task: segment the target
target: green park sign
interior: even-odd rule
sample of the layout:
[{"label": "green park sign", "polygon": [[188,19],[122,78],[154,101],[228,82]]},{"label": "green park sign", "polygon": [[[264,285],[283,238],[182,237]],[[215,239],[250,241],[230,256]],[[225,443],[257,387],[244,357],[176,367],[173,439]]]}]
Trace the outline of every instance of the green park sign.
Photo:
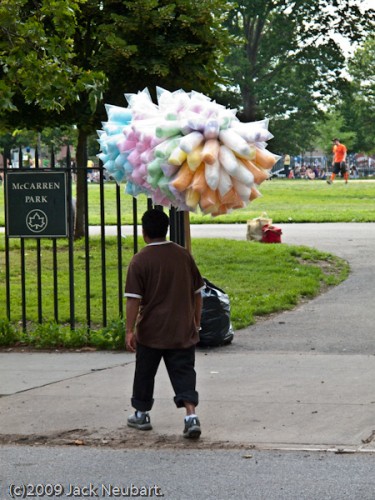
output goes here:
[{"label": "green park sign", "polygon": [[67,203],[66,174],[62,172],[48,172],[36,170],[27,172],[21,171],[8,172],[6,181],[7,237],[26,237],[30,238],[55,237],[66,237],[68,233],[67,228]]}]

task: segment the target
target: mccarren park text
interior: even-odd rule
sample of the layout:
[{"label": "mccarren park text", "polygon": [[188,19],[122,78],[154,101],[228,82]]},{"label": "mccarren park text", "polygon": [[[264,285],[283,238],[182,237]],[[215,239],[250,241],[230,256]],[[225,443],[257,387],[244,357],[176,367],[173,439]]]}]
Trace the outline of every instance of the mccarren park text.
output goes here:
[{"label": "mccarren park text", "polygon": [[12,189],[15,190],[59,190],[60,188],[60,182],[29,182],[21,183],[17,182],[17,183],[12,182]]}]

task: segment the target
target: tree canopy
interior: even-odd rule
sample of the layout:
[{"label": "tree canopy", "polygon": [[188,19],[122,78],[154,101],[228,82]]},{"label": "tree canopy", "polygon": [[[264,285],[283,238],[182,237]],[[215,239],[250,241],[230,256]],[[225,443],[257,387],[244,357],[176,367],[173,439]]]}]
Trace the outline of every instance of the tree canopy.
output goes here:
[{"label": "tree canopy", "polygon": [[25,0],[2,0],[0,7],[0,113],[3,123],[15,126],[17,120],[19,126],[27,125],[31,128],[41,128],[49,118],[51,112],[61,113],[69,103],[76,100],[78,92],[85,92],[92,94],[95,89],[103,84],[104,78],[103,74],[93,72],[74,63],[74,38],[79,10],[84,0],[41,0],[37,1]]},{"label": "tree canopy", "polygon": [[[37,128],[47,124],[76,124],[78,130],[77,167],[85,167],[87,136],[101,126],[99,122],[105,118],[104,102],[125,106],[124,92],[136,92],[148,86],[152,92],[157,85],[172,91],[181,88],[206,92],[220,81],[221,56],[227,43],[227,31],[222,24],[229,5],[221,0],[140,0],[136,2],[127,0],[2,0],[0,12],[0,74],[2,81],[0,100],[4,110],[3,121],[7,126]],[[77,178],[77,215],[76,236],[83,235],[82,216],[84,208],[80,194],[86,180],[85,172],[79,170]]]},{"label": "tree canopy", "polygon": [[98,117],[104,113],[103,101],[125,105],[123,92],[135,92],[149,85],[151,92],[156,85],[164,86],[170,90],[181,88],[208,92],[220,79],[221,54],[226,44],[226,31],[223,27],[223,17],[227,10],[227,3],[220,0],[177,0],[173,2],[162,0],[140,0],[136,2],[123,0],[2,0],[0,8],[0,108],[12,126],[18,119],[35,126],[60,116],[61,122],[73,122],[92,131],[98,124]]},{"label": "tree canopy", "polygon": [[316,132],[315,127],[324,113],[343,91],[348,104],[354,98],[357,134],[358,140],[364,143],[365,127],[359,132],[361,122],[368,125],[364,93],[371,74],[371,42],[350,63],[351,85],[344,76],[345,56],[337,36],[346,38],[350,42],[360,43],[373,27],[374,9],[369,9],[364,16],[358,0],[174,0],[47,0],[2,0],[0,6],[0,112],[3,129],[28,127],[41,130],[45,125],[76,124],[84,137],[96,129],[105,117],[104,102],[125,105],[124,92],[136,92],[148,86],[152,92],[157,85],[172,90],[180,88],[205,92],[226,105],[238,107],[242,120],[251,121],[266,116],[271,119],[271,130],[275,137],[270,146],[274,151],[297,153],[312,146]]},{"label": "tree canopy", "polygon": [[351,42],[358,42],[372,29],[374,17],[374,11],[370,9],[364,17],[359,6],[360,2],[349,0],[334,1],[328,0],[238,0],[230,15],[227,25],[235,40],[226,62],[232,82],[232,99],[239,104],[245,121],[250,121],[267,116],[271,118],[272,131],[276,137],[271,146],[280,152],[287,151],[295,153],[311,146],[315,135],[314,123],[321,118],[324,109],[328,102],[345,87],[345,79],[342,72],[345,62],[343,50],[337,39],[338,34]]},{"label": "tree canopy", "polygon": [[345,128],[355,130],[356,134],[356,140],[353,147],[358,151],[369,153],[375,153],[375,46],[375,38],[372,34],[355,52],[349,63],[348,69],[350,78],[350,86],[343,99],[342,112],[345,119]]}]

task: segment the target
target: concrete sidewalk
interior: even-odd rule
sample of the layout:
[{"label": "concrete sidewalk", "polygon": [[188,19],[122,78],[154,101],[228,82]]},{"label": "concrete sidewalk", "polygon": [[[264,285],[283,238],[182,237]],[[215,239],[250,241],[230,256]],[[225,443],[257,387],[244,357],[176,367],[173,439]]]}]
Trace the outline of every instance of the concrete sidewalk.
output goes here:
[{"label": "concrete sidewalk", "polygon": [[[175,410],[172,391],[164,366],[157,375],[154,408],[151,414],[154,430],[141,433],[126,427],[126,416],[131,412],[130,401],[135,357],[129,353],[94,352],[66,353],[29,353],[1,352],[0,358],[0,442],[53,444],[60,443],[78,443],[120,446],[164,446],[213,448],[236,447],[253,447],[279,449],[330,449],[338,451],[375,451],[375,329],[375,309],[373,305],[375,274],[374,250],[375,246],[375,224],[283,224],[283,243],[312,246],[338,255],[350,261],[352,272],[348,280],[316,299],[236,333],[233,344],[222,348],[197,351],[198,389],[200,393],[198,412],[202,423],[202,439],[197,443],[188,443],[182,438],[183,412]],[[192,237],[216,236],[240,239],[246,239],[245,225],[225,226],[192,226]]]}]

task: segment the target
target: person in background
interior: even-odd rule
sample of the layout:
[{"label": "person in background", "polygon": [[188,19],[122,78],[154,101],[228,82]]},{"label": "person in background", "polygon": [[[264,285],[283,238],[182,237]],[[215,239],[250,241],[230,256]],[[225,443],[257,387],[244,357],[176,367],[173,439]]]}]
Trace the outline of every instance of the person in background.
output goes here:
[{"label": "person in background", "polygon": [[359,178],[359,174],[357,169],[355,165],[352,165],[351,170],[351,174],[350,174],[352,178],[356,179]]},{"label": "person in background", "polygon": [[196,390],[195,347],[199,340],[199,335],[202,304],[201,291],[204,287],[204,282],[192,256],[186,249],[166,239],[169,225],[169,218],[162,210],[152,209],[145,212],[142,218],[142,226],[143,236],[146,246],[132,258],[128,268],[125,287],[126,307],[126,349],[136,353],[136,360],[131,403],[136,410],[134,414],[128,417],[127,426],[142,430],[152,429],[149,413],[153,405],[154,380],[161,360],[163,358],[175,394],[174,401],[178,408],[185,408],[186,412],[183,434],[185,438],[198,439],[201,433],[200,422],[195,412],[198,401],[198,394]]},{"label": "person in background", "polygon": [[327,181],[328,184],[332,184],[337,174],[341,173],[344,179],[345,179],[345,183],[348,183],[349,173],[346,166],[347,149],[345,145],[341,143],[339,139],[336,138],[332,140],[333,144],[333,171],[330,177]]},{"label": "person in background", "polygon": [[289,174],[290,170],[291,159],[289,154],[285,154],[284,157],[284,168],[285,178],[289,178]]}]

